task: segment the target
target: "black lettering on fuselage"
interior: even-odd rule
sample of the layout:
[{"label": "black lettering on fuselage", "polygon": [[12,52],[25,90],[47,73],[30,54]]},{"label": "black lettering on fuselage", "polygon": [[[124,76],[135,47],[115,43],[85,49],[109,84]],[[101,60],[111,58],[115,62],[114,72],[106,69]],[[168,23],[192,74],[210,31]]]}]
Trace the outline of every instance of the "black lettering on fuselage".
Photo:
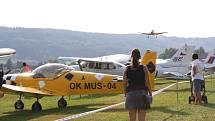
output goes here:
[{"label": "black lettering on fuselage", "polygon": [[102,89],[102,83],[85,83],[84,85],[84,89]]},{"label": "black lettering on fuselage", "polygon": [[70,89],[81,89],[81,83],[70,83]]}]

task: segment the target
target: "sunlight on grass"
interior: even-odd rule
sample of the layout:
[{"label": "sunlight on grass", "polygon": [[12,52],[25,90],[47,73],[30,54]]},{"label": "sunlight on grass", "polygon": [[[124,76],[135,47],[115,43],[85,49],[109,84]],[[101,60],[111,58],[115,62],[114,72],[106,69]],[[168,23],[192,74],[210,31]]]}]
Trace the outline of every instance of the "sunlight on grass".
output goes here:
[{"label": "sunlight on grass", "polygon": [[[7,94],[2,98],[0,100],[0,121],[20,121],[24,120],[37,121],[37,120],[44,121],[54,120],[75,114],[83,113],[84,112],[94,110],[124,101],[124,94],[116,95],[82,95],[81,99],[79,95],[71,96],[71,99],[69,101],[69,97],[65,97],[68,103],[68,108],[63,110],[58,109],[57,102],[60,97],[45,97],[40,100],[41,104],[43,107],[43,112],[35,112],[31,111],[31,106],[35,100],[34,98],[28,98],[24,97],[23,102],[25,103],[25,107],[23,111],[15,111],[14,106],[15,101],[18,99],[18,95],[11,95]],[[180,84],[178,93],[179,95],[179,101],[177,105],[176,95],[177,91],[175,85],[164,92],[157,95],[153,98],[153,103],[152,108],[147,114],[147,121],[176,121],[181,120],[188,121],[199,120],[210,121],[215,119],[214,108],[215,110],[215,94],[214,96],[215,88],[214,90],[215,85],[213,81],[212,84],[209,78],[206,84],[206,94],[208,97],[208,104],[196,105],[192,104],[188,104],[188,96],[190,96],[190,84],[188,83]],[[123,105],[107,110],[90,115],[81,117],[73,120],[77,121],[85,121],[83,120],[92,121],[128,121],[128,112],[124,109],[124,105]],[[175,80],[171,80],[157,79],[156,84],[155,90],[158,90],[171,84],[175,82]]]}]

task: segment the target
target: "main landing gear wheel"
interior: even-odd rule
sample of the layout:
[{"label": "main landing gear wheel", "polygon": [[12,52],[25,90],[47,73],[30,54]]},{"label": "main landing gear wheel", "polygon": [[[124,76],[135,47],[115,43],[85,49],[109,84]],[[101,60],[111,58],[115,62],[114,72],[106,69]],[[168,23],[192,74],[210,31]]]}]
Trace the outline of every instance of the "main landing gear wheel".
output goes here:
[{"label": "main landing gear wheel", "polygon": [[20,110],[24,109],[24,102],[23,104],[22,100],[17,100],[14,105],[15,107],[15,109]]},{"label": "main landing gear wheel", "polygon": [[42,106],[41,105],[39,102],[40,101],[35,101],[37,102],[33,103],[32,107],[32,111],[41,111],[42,110]]},{"label": "main landing gear wheel", "polygon": [[62,109],[67,107],[67,103],[65,99],[62,97],[58,102],[58,106],[61,110]]}]

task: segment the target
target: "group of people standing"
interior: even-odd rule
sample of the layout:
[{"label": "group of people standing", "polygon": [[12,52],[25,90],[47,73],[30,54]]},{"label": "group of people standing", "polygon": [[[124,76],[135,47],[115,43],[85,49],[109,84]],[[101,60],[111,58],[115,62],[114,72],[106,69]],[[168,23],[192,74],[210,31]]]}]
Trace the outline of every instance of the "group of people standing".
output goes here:
[{"label": "group of people standing", "polygon": [[[152,101],[152,90],[149,82],[148,73],[147,67],[144,66],[139,63],[139,59],[141,58],[139,49],[133,49],[131,53],[131,65],[127,66],[124,72],[123,79],[125,83],[125,108],[128,110],[129,114],[130,121],[136,121],[136,119],[138,114],[138,120],[141,121],[145,121],[146,113],[146,109],[150,109],[150,105]],[[193,60],[192,65],[191,75],[193,83],[193,91],[196,99],[195,102],[197,104],[201,104],[202,99],[201,94],[201,89],[203,81],[204,81],[203,72],[204,67],[202,63],[198,58],[198,54],[193,54],[192,57]]]}]

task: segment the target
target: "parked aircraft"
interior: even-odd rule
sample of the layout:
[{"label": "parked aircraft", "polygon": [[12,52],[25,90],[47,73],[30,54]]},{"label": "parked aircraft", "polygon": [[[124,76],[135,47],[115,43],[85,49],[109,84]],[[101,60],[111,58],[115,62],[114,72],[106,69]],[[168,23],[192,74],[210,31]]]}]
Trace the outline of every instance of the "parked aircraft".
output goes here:
[{"label": "parked aircraft", "polygon": [[111,55],[98,57],[92,58],[74,57],[58,57],[58,61],[61,63],[67,64],[68,65],[73,62],[75,61],[79,63],[76,64],[71,66],[77,70],[86,71],[90,72],[103,73],[107,74],[120,75],[122,76],[123,74],[124,69],[126,68],[126,64],[130,63],[130,55],[120,54],[114,54],[116,55]]},{"label": "parked aircraft", "polygon": [[[13,49],[9,48],[0,48],[0,57],[4,57],[12,55],[16,53],[17,52]],[[3,83],[3,78],[4,72],[2,71],[4,70],[0,71],[0,84]],[[0,98],[4,96],[4,94],[1,90],[0,93]],[[3,69],[3,65],[1,65],[2,70]],[[0,87],[1,89],[1,84]]]},{"label": "parked aircraft", "polygon": [[16,53],[16,50],[9,48],[0,48],[0,57],[3,57],[12,55]]},{"label": "parked aircraft", "polygon": [[205,69],[206,71],[215,72],[215,49],[211,51],[206,58],[204,62]]},{"label": "parked aircraft", "polygon": [[[38,100],[45,96],[62,96],[58,101],[58,108],[66,108],[67,104],[66,99],[65,101],[64,96],[70,95],[87,94],[92,94],[119,93],[123,93],[124,90],[123,81],[117,77],[120,77],[116,75],[111,75],[99,73],[88,72],[80,71],[76,71],[69,66],[63,64],[55,63],[53,64],[46,64],[39,67],[34,70],[30,73],[13,74],[9,74],[5,75],[0,82],[1,91],[5,93],[14,93],[19,94],[19,99],[14,103],[15,109],[24,109],[24,104],[21,99],[22,95],[26,95],[34,97],[37,99],[32,106],[32,110],[38,111],[42,111],[42,107]],[[150,81],[151,86],[153,86],[153,77],[155,70],[155,59],[152,58],[156,58],[156,53],[151,51],[146,51],[145,55],[142,62],[146,65],[149,71],[149,76],[151,76]]]},{"label": "parked aircraft", "polygon": [[190,64],[192,61],[192,54],[194,51],[195,46],[189,46],[185,44],[185,45],[180,48],[170,59],[164,60],[157,60],[156,63],[157,68],[156,72],[156,76],[158,77],[162,77],[162,76],[166,77],[175,76],[180,77],[184,76],[184,74],[188,73],[190,70]]},{"label": "parked aircraft", "polygon": [[158,35],[166,33],[169,33],[167,32],[154,32],[154,30],[150,31],[152,32],[146,33],[140,33],[143,34],[148,35],[148,39],[150,35],[158,37],[156,36]]},{"label": "parked aircraft", "polygon": [[70,64],[71,62],[78,61],[79,59],[83,60],[98,61],[114,62],[121,63],[121,64],[125,64],[125,65],[129,63],[130,63],[130,55],[122,54],[115,54],[111,55],[103,56],[90,58],[80,57],[58,57],[58,61],[59,61],[66,64]]}]

